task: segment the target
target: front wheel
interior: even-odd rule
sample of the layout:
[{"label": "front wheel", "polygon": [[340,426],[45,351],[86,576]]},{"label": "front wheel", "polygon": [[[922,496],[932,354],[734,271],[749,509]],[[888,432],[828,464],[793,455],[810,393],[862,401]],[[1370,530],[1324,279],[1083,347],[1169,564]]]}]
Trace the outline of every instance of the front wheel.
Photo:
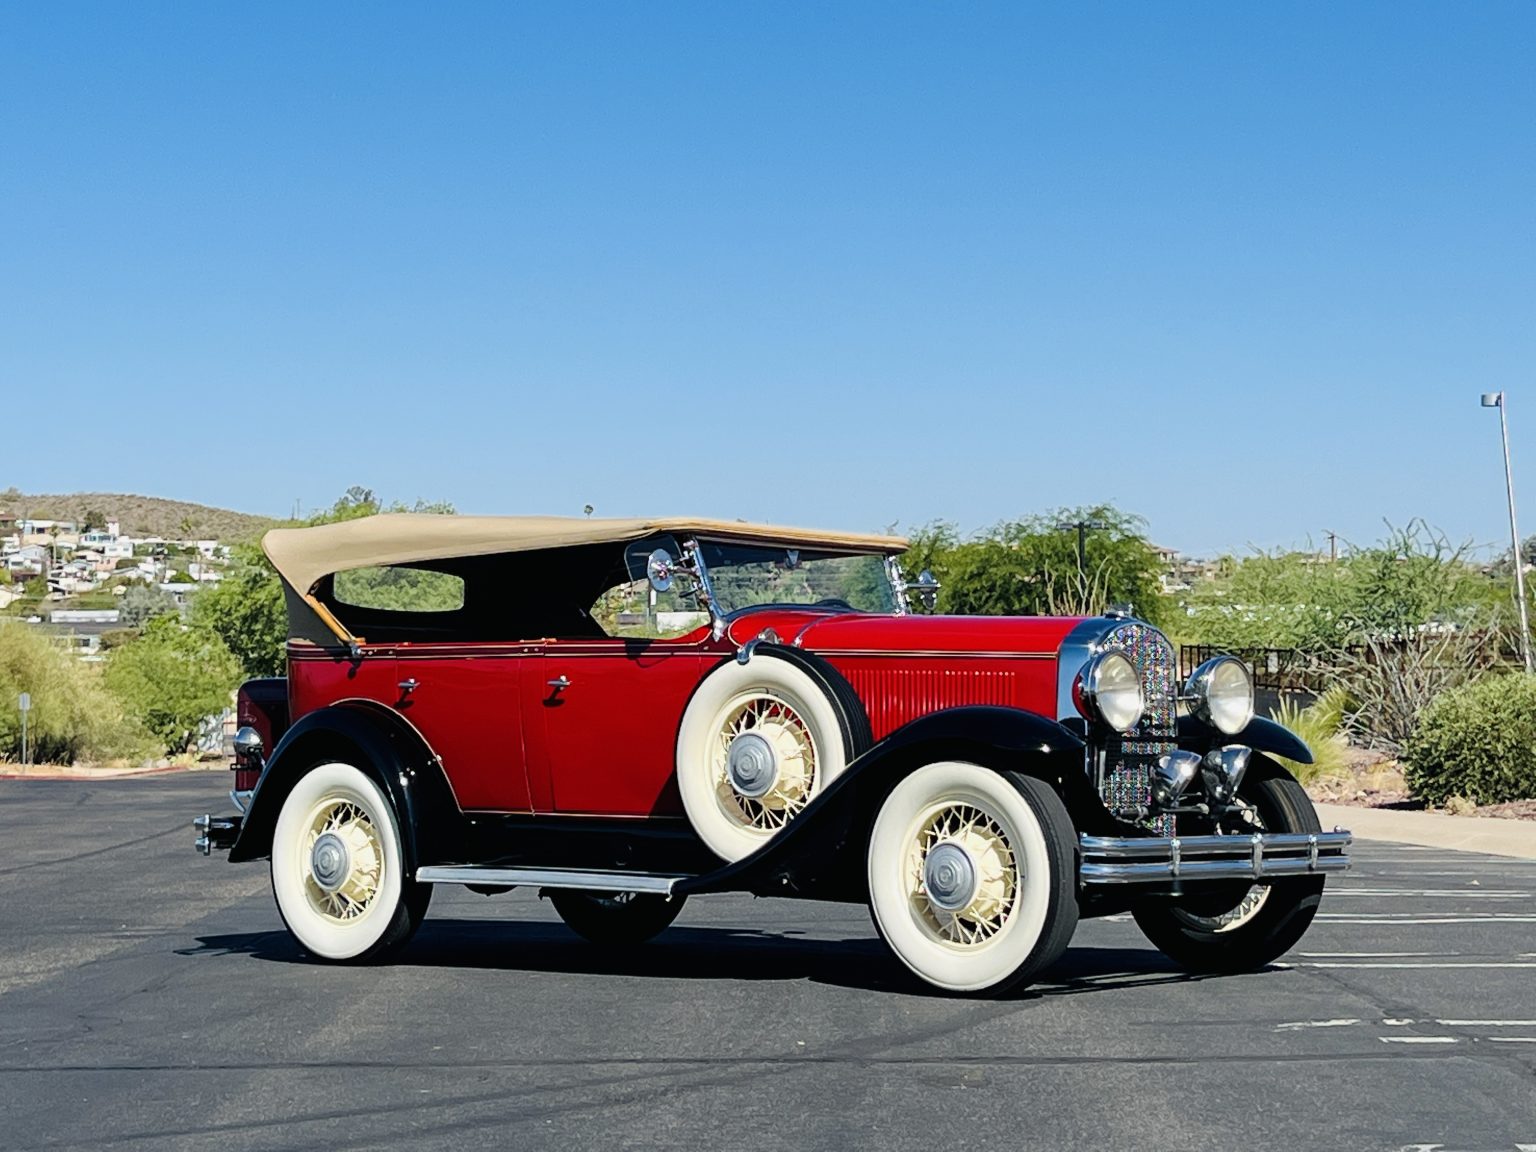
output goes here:
[{"label": "front wheel", "polygon": [[[1318,875],[1279,878],[1260,885],[1221,885],[1208,892],[1183,897],[1152,899],[1132,909],[1134,919],[1150,942],[1186,970],[1203,973],[1234,973],[1262,968],[1292,948],[1307,931],[1320,903],[1325,877]],[[1252,806],[1245,823],[1227,831],[1254,832],[1314,833],[1321,830],[1315,811],[1302,786],[1278,768],[1274,774],[1243,782],[1239,797]]]},{"label": "front wheel", "polygon": [[291,934],[316,958],[333,961],[362,961],[380,958],[407,942],[424,916],[432,888],[404,877],[400,836],[392,805],[372,778],[352,765],[332,761],[313,767],[301,777],[282,803],[271,844],[271,879],[280,914]]},{"label": "front wheel", "polygon": [[912,972],[933,986],[955,993],[996,993],[1026,983],[1062,955],[1077,923],[1074,826],[1059,796],[1045,783],[1016,773],[995,771],[969,762],[937,762],[918,769],[894,788],[877,813],[868,845],[868,880],[871,911],[881,937]]},{"label": "front wheel", "polygon": [[606,894],[556,888],[548,893],[551,902],[566,925],[588,941],[601,946],[620,946],[644,943],[666,929],[679,915],[685,898],[643,893],[620,893]]}]

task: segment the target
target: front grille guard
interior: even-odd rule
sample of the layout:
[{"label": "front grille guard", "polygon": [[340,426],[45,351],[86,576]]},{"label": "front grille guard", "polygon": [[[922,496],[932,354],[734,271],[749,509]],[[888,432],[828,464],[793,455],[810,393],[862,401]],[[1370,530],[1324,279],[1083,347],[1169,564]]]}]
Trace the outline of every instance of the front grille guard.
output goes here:
[{"label": "front grille guard", "polygon": [[1353,842],[1351,833],[1336,828],[1333,832],[1307,833],[1255,833],[1251,836],[1213,835],[1182,837],[1109,837],[1082,835],[1078,838],[1081,852],[1080,879],[1084,885],[1108,885],[1230,879],[1266,880],[1276,877],[1347,871],[1351,862],[1344,850]]}]

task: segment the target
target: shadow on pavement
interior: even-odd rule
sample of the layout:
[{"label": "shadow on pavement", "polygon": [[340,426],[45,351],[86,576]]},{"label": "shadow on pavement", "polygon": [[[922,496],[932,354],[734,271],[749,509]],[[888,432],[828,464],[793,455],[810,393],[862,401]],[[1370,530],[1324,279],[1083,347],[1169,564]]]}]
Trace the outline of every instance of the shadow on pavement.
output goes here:
[{"label": "shadow on pavement", "polygon": [[[806,980],[834,986],[907,995],[947,995],[916,980],[877,938],[815,939],[749,929],[675,926],[645,945],[605,949],[587,943],[561,925],[551,923],[429,918],[408,946],[388,962],[391,966],[695,980]],[[1004,998],[1044,998],[1210,979],[1184,973],[1159,953],[1147,948],[1073,947],[1028,990]],[[201,936],[196,947],[177,950],[185,956],[246,956],[266,962],[312,964],[302,947],[284,931]]]}]

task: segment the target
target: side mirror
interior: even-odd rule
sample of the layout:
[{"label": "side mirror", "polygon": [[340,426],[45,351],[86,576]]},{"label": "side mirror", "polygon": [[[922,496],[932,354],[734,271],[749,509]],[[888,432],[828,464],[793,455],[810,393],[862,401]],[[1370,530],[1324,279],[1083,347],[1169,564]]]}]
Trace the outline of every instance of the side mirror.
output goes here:
[{"label": "side mirror", "polygon": [[676,561],[665,549],[656,549],[648,556],[646,564],[646,574],[650,587],[658,593],[665,593],[671,589],[676,569]]},{"label": "side mirror", "polygon": [[926,611],[932,612],[936,606],[937,594],[941,586],[930,570],[924,569],[919,575],[913,587],[917,594],[917,598]]}]

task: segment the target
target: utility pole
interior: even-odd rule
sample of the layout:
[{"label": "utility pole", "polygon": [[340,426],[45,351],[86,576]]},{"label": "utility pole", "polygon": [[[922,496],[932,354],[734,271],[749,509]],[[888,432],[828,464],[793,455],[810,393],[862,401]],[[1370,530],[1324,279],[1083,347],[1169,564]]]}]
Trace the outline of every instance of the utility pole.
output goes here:
[{"label": "utility pole", "polygon": [[1499,410],[1506,479],[1507,498],[1512,540],[1512,554],[1519,611],[1521,652],[1526,673],[1536,671],[1532,655],[1523,567],[1517,523],[1507,422],[1507,408],[1505,392],[1481,394],[1482,407],[1495,407]]},{"label": "utility pole", "polygon": [[1330,563],[1336,563],[1338,558],[1337,547],[1337,534],[1331,531],[1324,532],[1329,541],[1330,549]]}]

